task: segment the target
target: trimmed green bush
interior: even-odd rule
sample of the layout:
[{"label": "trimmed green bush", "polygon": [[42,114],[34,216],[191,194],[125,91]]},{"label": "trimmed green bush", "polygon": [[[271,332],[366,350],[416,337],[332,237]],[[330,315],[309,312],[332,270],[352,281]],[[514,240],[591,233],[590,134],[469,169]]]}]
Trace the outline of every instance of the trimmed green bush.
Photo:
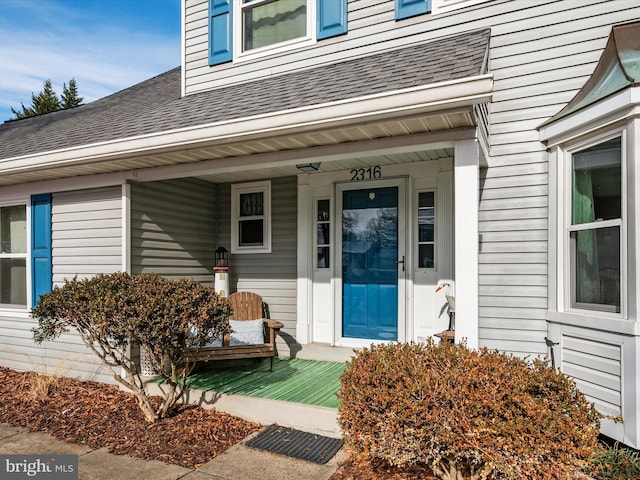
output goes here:
[{"label": "trimmed green bush", "polygon": [[[32,329],[36,343],[56,339],[60,334],[73,330],[79,334],[86,346],[96,354],[109,369],[114,379],[134,393],[148,421],[152,422],[166,415],[180,398],[186,387],[186,379],[197,361],[199,349],[214,338],[218,338],[230,332],[228,319],[231,313],[230,304],[211,289],[190,279],[170,280],[154,274],[131,275],[126,273],[115,273],[82,280],[73,279],[41,296],[31,315],[38,320],[38,327]],[[163,379],[165,391],[162,403],[158,407],[146,394],[137,364],[130,356],[132,343],[145,348]]]},{"label": "trimmed green bush", "polygon": [[541,361],[528,362],[506,354],[487,350],[474,351],[460,345],[428,344],[386,344],[362,350],[349,362],[341,380],[339,420],[347,446],[358,460],[381,459],[392,466],[427,465],[441,479],[569,479],[588,463],[597,445],[600,415],[578,390],[572,380]]}]

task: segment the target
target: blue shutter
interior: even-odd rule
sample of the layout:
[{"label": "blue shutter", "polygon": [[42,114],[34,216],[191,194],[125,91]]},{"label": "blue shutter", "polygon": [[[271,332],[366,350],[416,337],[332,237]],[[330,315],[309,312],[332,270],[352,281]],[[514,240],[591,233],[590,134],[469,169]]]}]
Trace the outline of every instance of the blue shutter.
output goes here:
[{"label": "blue shutter", "polygon": [[32,304],[34,307],[40,296],[50,291],[52,287],[52,269],[51,234],[51,194],[33,195],[31,201],[31,252],[32,294]]},{"label": "blue shutter", "polygon": [[429,13],[431,10],[431,0],[396,0],[395,11],[395,18],[398,20],[418,15]]},{"label": "blue shutter", "polygon": [[232,37],[233,33],[232,26],[232,0],[209,0],[209,65],[215,65],[231,61],[233,56],[232,51]]},{"label": "blue shutter", "polygon": [[317,38],[319,40],[347,33],[347,0],[317,0],[316,8]]}]

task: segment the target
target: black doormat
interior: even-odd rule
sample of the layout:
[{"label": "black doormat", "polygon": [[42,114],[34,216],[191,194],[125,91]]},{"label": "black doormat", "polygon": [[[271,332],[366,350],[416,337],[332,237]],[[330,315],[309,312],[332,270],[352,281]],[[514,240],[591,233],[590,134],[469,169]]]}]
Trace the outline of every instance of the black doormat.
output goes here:
[{"label": "black doormat", "polygon": [[336,454],[343,444],[342,440],[301,431],[276,425],[271,425],[254,437],[245,443],[247,446],[304,460],[319,464],[325,464]]}]

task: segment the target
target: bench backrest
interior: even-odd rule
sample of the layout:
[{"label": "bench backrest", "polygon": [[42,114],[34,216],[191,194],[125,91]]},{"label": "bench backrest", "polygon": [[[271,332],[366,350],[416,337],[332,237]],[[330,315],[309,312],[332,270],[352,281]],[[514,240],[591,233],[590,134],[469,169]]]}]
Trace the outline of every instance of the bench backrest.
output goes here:
[{"label": "bench backrest", "polygon": [[228,300],[232,307],[233,311],[229,318],[233,320],[252,320],[264,318],[262,297],[255,293],[242,291],[244,292],[236,292],[229,295]]}]

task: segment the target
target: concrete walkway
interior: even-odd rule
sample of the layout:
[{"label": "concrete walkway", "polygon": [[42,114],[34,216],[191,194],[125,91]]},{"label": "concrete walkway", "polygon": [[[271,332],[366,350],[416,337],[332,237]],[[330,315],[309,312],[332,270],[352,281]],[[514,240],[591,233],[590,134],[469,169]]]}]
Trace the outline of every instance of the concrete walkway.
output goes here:
[{"label": "concrete walkway", "polygon": [[[341,451],[325,465],[321,465],[288,457],[250,448],[241,443],[230,448],[226,452],[195,470],[156,461],[150,461],[124,456],[110,454],[106,449],[95,450],[86,446],[67,443],[56,439],[45,433],[33,432],[0,423],[0,454],[56,454],[79,455],[79,480],[105,480],[110,479],[125,480],[174,480],[178,479],[193,480],[325,480],[330,478],[336,470],[339,462],[345,458]],[[3,471],[0,464],[0,479]]]}]

